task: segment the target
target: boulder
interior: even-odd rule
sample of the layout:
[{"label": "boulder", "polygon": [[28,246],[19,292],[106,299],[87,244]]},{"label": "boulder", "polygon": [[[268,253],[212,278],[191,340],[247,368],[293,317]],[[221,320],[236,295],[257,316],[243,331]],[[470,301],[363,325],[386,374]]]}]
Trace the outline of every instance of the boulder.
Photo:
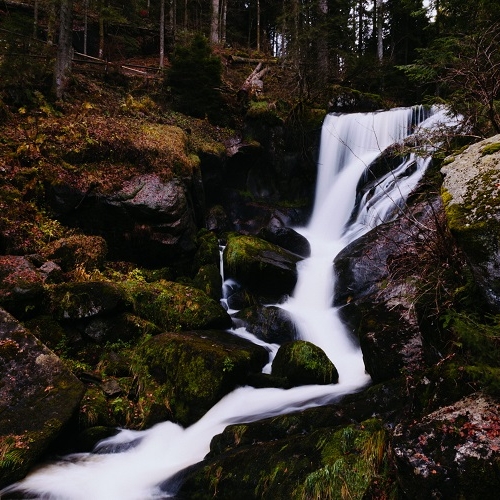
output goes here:
[{"label": "boulder", "polygon": [[398,471],[398,481],[405,496],[417,499],[439,498],[456,499],[465,498],[473,500],[477,499],[496,498],[500,485],[500,422],[499,399],[480,393],[474,393],[457,401],[453,404],[439,408],[421,418],[398,424],[394,431],[392,445]]},{"label": "boulder", "polygon": [[2,381],[0,388],[0,446],[2,451],[0,455],[0,488],[23,477],[40,459],[54,441],[59,437],[75,413],[83,395],[83,385],[63,364],[57,356],[42,344],[26,329],[4,310],[0,308],[0,377]]},{"label": "boulder", "polygon": [[108,315],[112,313],[118,314],[130,308],[130,302],[124,289],[118,284],[102,281],[87,281],[81,282],[62,283],[54,286],[49,290],[50,304],[50,308],[54,316],[60,320],[86,320],[97,317]]},{"label": "boulder", "polygon": [[441,171],[444,175],[442,194],[449,226],[458,243],[467,256],[484,299],[493,311],[500,312],[500,164],[500,134],[472,145],[459,155],[447,158]]},{"label": "boulder", "polygon": [[258,236],[266,240],[298,255],[304,258],[310,257],[311,248],[307,239],[292,228],[288,227],[277,217],[273,216],[267,226],[259,231]]},{"label": "boulder", "polygon": [[0,307],[2,307],[18,318],[25,318],[33,315],[39,312],[43,308],[43,304],[45,297],[45,291],[43,285],[47,278],[47,274],[36,267],[28,257],[20,256],[12,256],[0,256]]},{"label": "boulder", "polygon": [[185,426],[193,423],[203,416],[214,404],[238,385],[244,384],[249,373],[260,372],[269,359],[266,349],[224,331],[206,330],[202,331],[188,331],[180,333],[163,333],[152,338],[138,347],[136,351],[138,365],[142,366],[139,386],[146,392],[153,392],[155,402],[163,404],[163,414],[159,420],[167,418],[180,423]]},{"label": "boulder", "polygon": [[82,192],[75,186],[63,183],[51,185],[48,191],[48,198],[52,207],[62,222],[73,227],[78,227],[86,233],[101,235],[107,241],[110,257],[114,259],[131,260],[146,266],[163,265],[167,262],[193,255],[196,249],[197,215],[194,207],[195,189],[190,189],[179,180],[163,181],[158,174],[143,174],[126,181],[117,189],[109,193],[96,193],[92,189]]},{"label": "boulder", "polygon": [[227,278],[232,278],[244,287],[257,294],[267,297],[277,299],[292,292],[297,280],[297,272],[296,265],[300,257],[280,247],[253,236],[241,235],[232,235],[228,240],[224,252],[224,270]]},{"label": "boulder", "polygon": [[312,384],[333,384],[338,382],[339,376],[337,369],[321,348],[309,342],[301,340],[291,341],[281,345],[272,363],[272,375],[278,377],[285,377],[289,383],[289,387]]},{"label": "boulder", "polygon": [[46,259],[54,261],[66,272],[76,269],[78,267],[86,271],[91,271],[95,269],[100,269],[104,264],[107,254],[107,246],[106,242],[103,238],[98,236],[74,235],[62,238],[50,243],[43,249],[42,254]]},{"label": "boulder", "polygon": [[[424,270],[421,262],[424,246],[427,253],[432,247],[436,233],[436,215],[443,209],[439,197],[410,203],[405,215],[392,222],[378,226],[343,249],[337,256],[334,263],[337,278],[335,286],[335,305],[340,307],[340,314],[359,339],[367,371],[376,383],[400,376],[402,372],[413,374],[420,372],[437,357],[434,349],[425,342],[420,327],[421,322],[415,306],[416,299],[419,295],[418,283],[423,277]],[[431,265],[426,270],[432,272]]]},{"label": "boulder", "polygon": [[148,283],[140,281],[126,282],[123,285],[133,305],[133,309],[135,314],[157,325],[164,330],[173,331],[198,329],[231,328],[231,318],[219,302],[211,298],[200,289],[174,282],[163,281]]},{"label": "boulder", "polygon": [[293,340],[297,338],[297,332],[295,324],[286,310],[276,306],[263,306],[257,305],[257,306],[246,308],[233,315],[233,319],[242,321],[247,330],[258,338],[268,343],[276,343],[280,344],[284,342]]}]

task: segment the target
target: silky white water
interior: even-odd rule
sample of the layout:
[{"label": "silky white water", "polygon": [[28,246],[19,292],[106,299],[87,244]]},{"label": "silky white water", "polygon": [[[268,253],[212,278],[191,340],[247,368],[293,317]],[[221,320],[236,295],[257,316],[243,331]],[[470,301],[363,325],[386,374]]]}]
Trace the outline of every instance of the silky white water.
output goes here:
[{"label": "silky white water", "polygon": [[[310,241],[312,255],[298,265],[298,281],[293,295],[282,307],[290,312],[297,325],[301,338],[311,341],[323,349],[336,366],[340,376],[338,384],[306,386],[286,390],[270,388],[264,389],[241,387],[227,395],[196,423],[185,429],[171,422],[161,423],[146,431],[124,431],[100,444],[101,449],[111,445],[117,450],[125,443],[135,443],[124,451],[105,454],[79,454],[35,471],[13,487],[39,497],[66,500],[143,500],[170,496],[158,486],[178,472],[202,460],[209,450],[210,440],[230,423],[248,422],[287,412],[328,403],[343,395],[357,391],[369,383],[360,349],[350,337],[332,307],[333,275],[333,259],[348,243],[382,221],[415,185],[425,169],[426,163],[417,168],[418,174],[406,175],[390,174],[379,182],[377,196],[371,196],[371,207],[365,199],[355,219],[351,215],[355,204],[357,184],[366,167],[388,146],[412,133],[412,125],[422,120],[414,117],[419,108],[375,113],[327,116],[323,126],[315,203],[311,220],[307,228],[297,229]],[[271,359],[279,346],[266,344]],[[243,328],[233,332],[255,341]],[[264,369],[269,373],[270,364]],[[349,220],[355,221],[346,226]]]}]

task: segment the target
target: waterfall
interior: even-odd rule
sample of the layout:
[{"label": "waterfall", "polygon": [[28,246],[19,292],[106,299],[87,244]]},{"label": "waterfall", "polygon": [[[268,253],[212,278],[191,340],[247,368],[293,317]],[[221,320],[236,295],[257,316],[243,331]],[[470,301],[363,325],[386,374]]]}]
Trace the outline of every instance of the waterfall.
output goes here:
[{"label": "waterfall", "polygon": [[[334,385],[311,385],[287,389],[241,387],[226,396],[196,423],[185,429],[171,422],[165,422],[145,431],[123,431],[99,444],[95,453],[76,454],[32,473],[6,491],[24,491],[42,498],[77,500],[143,500],[170,496],[160,484],[168,484],[168,478],[187,467],[202,460],[208,452],[211,439],[229,424],[253,421],[271,416],[328,403],[364,387],[370,380],[365,371],[361,352],[340,321],[336,310],[331,307],[334,276],[332,262],[337,253],[351,241],[378,224],[395,215],[395,209],[416,184],[425,170],[428,160],[412,157],[377,182],[358,204],[356,211],[356,190],[359,180],[372,161],[390,145],[407,137],[416,126],[425,127],[428,118],[434,126],[439,114],[445,122],[444,112],[417,107],[375,113],[327,116],[323,125],[315,202],[312,218],[307,227],[298,229],[311,243],[312,255],[298,265],[299,276],[294,294],[282,307],[292,314],[302,338],[320,346],[335,364],[339,372],[339,383]],[[271,357],[278,346],[268,346]],[[243,331],[233,332],[245,336]],[[114,453],[104,453],[111,448]]]}]

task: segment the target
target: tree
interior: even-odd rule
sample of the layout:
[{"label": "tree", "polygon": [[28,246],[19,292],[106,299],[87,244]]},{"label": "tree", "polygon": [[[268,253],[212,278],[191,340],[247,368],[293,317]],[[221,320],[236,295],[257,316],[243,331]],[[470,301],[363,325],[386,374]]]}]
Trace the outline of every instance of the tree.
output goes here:
[{"label": "tree", "polygon": [[220,59],[212,54],[208,40],[200,34],[196,34],[189,46],[177,46],[172,58],[170,71],[168,71],[166,84],[170,87],[174,101],[175,108],[180,111],[193,116],[203,118],[207,116],[214,119],[219,118],[221,107],[221,100],[220,91],[222,68]]},{"label": "tree", "polygon": [[60,9],[60,16],[59,35],[54,73],[54,88],[55,94],[58,99],[63,99],[71,69],[73,52],[72,41],[73,28],[72,30],[73,8],[72,0],[61,0]]}]

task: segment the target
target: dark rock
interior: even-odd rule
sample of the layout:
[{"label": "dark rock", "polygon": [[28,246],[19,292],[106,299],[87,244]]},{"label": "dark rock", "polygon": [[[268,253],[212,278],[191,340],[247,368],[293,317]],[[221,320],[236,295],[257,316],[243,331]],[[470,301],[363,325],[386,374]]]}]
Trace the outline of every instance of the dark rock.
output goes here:
[{"label": "dark rock", "polygon": [[186,258],[186,255],[192,256],[196,249],[197,215],[193,207],[196,196],[194,188],[190,190],[179,180],[164,182],[157,174],[145,174],[124,182],[120,189],[109,194],[92,192],[82,192],[74,186],[59,184],[50,186],[48,193],[49,201],[63,223],[73,227],[78,227],[85,232],[102,236],[107,242],[110,258],[134,261],[145,266],[163,265],[167,262]]},{"label": "dark rock", "polygon": [[436,233],[436,216],[443,208],[437,196],[431,199],[419,201],[408,206],[406,215],[394,221],[378,226],[343,249],[334,260],[337,278],[335,286],[335,305],[341,306],[341,314],[352,331],[358,336],[367,371],[376,383],[400,376],[403,369],[407,374],[417,374],[438,359],[435,350],[424,341],[420,326],[420,319],[414,306],[418,294],[417,283],[422,277],[422,269],[419,265],[419,249],[433,238]]},{"label": "dark rock", "polygon": [[297,338],[297,332],[295,324],[287,311],[275,306],[256,306],[244,309],[233,315],[233,319],[237,319],[243,322],[247,330],[258,338],[268,343],[276,343],[280,344],[284,342],[293,340]]},{"label": "dark rock", "polygon": [[56,355],[42,344],[27,330],[5,311],[0,308],[0,377],[2,381],[0,388],[0,441],[2,445],[0,487],[4,486],[23,477],[30,468],[34,466],[55,440],[60,437],[62,432],[74,415],[83,394],[83,386],[79,380],[71,374]]},{"label": "dark rock", "polygon": [[279,348],[272,364],[272,375],[278,377],[285,377],[288,381],[290,387],[312,384],[332,384],[338,382],[339,375],[336,368],[326,355],[322,349],[309,342],[299,340],[285,343]]},{"label": "dark rock", "polygon": [[259,238],[250,236],[237,235],[229,238],[224,251],[224,268],[227,278],[232,278],[244,287],[257,294],[277,298],[292,292],[295,286],[297,279],[296,263],[300,260],[298,256]]},{"label": "dark rock", "polygon": [[50,295],[51,309],[56,318],[63,320],[79,320],[102,316],[112,313],[121,313],[130,307],[130,302],[123,288],[119,285],[110,282],[98,281],[88,281],[86,282],[62,283],[51,288]]},{"label": "dark rock", "polygon": [[398,470],[398,481],[405,495],[417,499],[439,498],[456,499],[465,498],[474,500],[496,498],[500,484],[500,408],[498,399],[477,393],[462,399],[451,405],[442,407],[420,419],[399,424],[394,431],[392,444]]},{"label": "dark rock", "polygon": [[266,227],[261,230],[258,234],[258,236],[268,241],[305,258],[309,257],[311,250],[310,245],[307,239],[292,228],[286,226],[278,217],[274,216]]}]

